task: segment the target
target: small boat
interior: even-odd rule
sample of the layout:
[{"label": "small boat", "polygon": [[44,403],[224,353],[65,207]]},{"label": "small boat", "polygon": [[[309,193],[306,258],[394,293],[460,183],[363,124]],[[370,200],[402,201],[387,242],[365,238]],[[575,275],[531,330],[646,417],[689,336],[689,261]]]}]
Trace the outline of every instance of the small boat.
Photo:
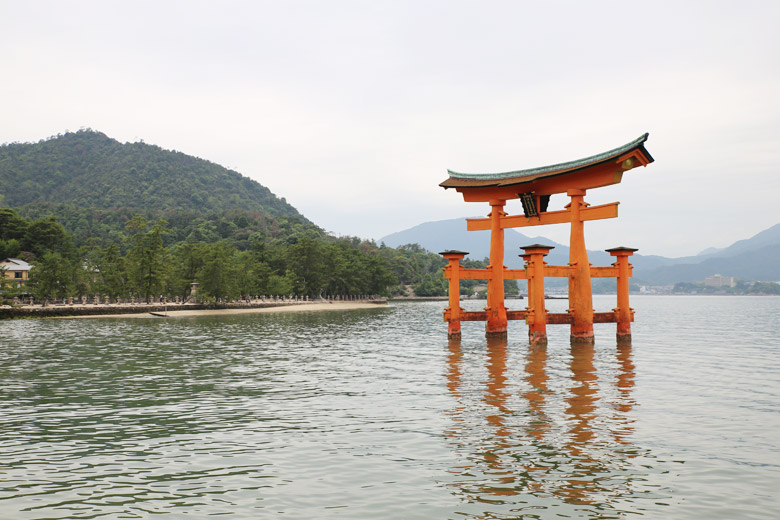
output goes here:
[{"label": "small boat", "polygon": [[151,312],[150,313],[151,315],[159,317],[169,317],[169,315],[163,313]]}]

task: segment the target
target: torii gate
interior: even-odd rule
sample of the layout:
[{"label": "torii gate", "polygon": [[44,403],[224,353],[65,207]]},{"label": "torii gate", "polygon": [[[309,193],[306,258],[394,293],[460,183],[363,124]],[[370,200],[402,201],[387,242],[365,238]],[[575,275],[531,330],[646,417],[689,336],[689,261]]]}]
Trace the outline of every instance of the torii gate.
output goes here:
[{"label": "torii gate", "polygon": [[[519,171],[490,174],[460,173],[448,170],[449,178],[439,185],[460,192],[466,202],[488,202],[492,208],[488,218],[467,219],[467,230],[491,230],[489,266],[485,269],[467,269],[460,267],[459,260],[469,253],[458,251],[447,251],[440,253],[449,261],[444,274],[449,280],[449,306],[444,313],[449,337],[460,337],[460,321],[486,321],[487,337],[506,337],[508,319],[523,319],[529,324],[529,338],[532,343],[546,343],[546,323],[571,324],[571,342],[593,342],[593,323],[617,323],[618,341],[630,341],[633,312],[628,303],[628,282],[632,269],[627,259],[636,249],[621,247],[607,250],[617,261],[610,267],[592,267],[588,261],[584,238],[584,221],[617,218],[618,202],[591,207],[584,200],[587,190],[620,183],[624,172],[655,161],[644,146],[648,133],[627,144],[597,155],[565,163]],[[571,223],[569,266],[549,266],[542,260],[552,247],[539,244],[524,247],[525,269],[507,269],[504,265],[504,229],[552,224]],[[466,312],[459,306],[459,279],[488,279],[487,304],[484,312]],[[562,314],[548,313],[544,307],[544,276],[569,278],[569,310]],[[591,277],[616,277],[618,282],[617,306],[612,312],[594,313],[592,301]],[[507,311],[505,306],[504,279],[528,279],[528,306],[525,311]],[[565,192],[571,199],[562,211],[547,211],[550,195]],[[525,214],[509,216],[503,210],[507,200],[520,198]]]}]

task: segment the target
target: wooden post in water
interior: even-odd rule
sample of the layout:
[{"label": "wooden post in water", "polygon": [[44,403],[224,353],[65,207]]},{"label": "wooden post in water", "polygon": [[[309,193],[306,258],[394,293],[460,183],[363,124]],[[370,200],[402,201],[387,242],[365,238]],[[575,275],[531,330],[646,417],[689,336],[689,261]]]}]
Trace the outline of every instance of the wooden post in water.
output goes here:
[{"label": "wooden post in water", "polygon": [[592,290],[590,268],[584,237],[584,224],[580,211],[588,206],[584,201],[585,189],[569,189],[566,194],[572,199],[568,206],[571,217],[570,242],[570,259],[569,264],[572,270],[569,280],[569,313],[573,315],[573,322],[571,326],[571,343],[590,343],[594,342],[593,325],[593,315]]},{"label": "wooden post in water", "polygon": [[606,250],[611,256],[616,257],[616,261],[613,265],[618,268],[617,283],[617,306],[614,310],[617,315],[617,339],[618,343],[631,343],[631,320],[633,322],[634,312],[629,305],[629,278],[631,275],[631,265],[627,259],[638,249],[623,247],[618,247]]},{"label": "wooden post in water", "polygon": [[553,247],[539,244],[535,244],[521,247],[525,253],[523,257],[526,261],[526,267],[528,282],[528,303],[526,321],[528,325],[529,340],[532,345],[543,344],[547,343],[546,325],[547,321],[547,312],[545,308],[544,271],[545,265],[544,258]]},{"label": "wooden post in water", "polygon": [[469,253],[455,250],[450,250],[438,253],[448,260],[448,264],[445,268],[445,278],[449,278],[449,306],[444,312],[444,320],[448,322],[448,339],[459,339],[461,336],[461,331],[460,318],[463,310],[460,306],[460,293],[459,286],[460,274],[459,276],[460,265],[459,261],[465,257]]},{"label": "wooden post in water", "polygon": [[491,207],[490,220],[491,224],[490,263],[488,269],[490,273],[487,291],[487,305],[486,336],[498,338],[507,336],[507,316],[505,304],[504,273],[504,230],[501,224],[501,218],[506,215],[503,210],[506,200],[492,199],[490,203]]}]

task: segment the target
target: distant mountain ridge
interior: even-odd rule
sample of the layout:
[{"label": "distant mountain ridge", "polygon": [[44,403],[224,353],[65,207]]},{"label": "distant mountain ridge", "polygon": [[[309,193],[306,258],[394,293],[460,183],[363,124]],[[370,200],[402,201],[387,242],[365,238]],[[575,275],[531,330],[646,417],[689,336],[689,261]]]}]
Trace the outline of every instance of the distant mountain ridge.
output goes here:
[{"label": "distant mountain ridge", "polygon": [[[711,248],[696,256],[672,258],[655,255],[633,255],[630,262],[634,265],[634,281],[655,285],[700,281],[709,276],[720,274],[750,281],[780,281],[780,223],[749,238],[738,241],[726,248],[719,249]],[[425,223],[378,239],[390,247],[414,243],[433,252],[438,252],[448,249],[458,249],[470,252],[469,258],[482,259],[489,256],[489,231],[467,231],[465,218],[459,218]],[[505,229],[505,266],[518,269],[523,263],[519,256],[521,246],[537,243],[544,243],[555,247],[546,259],[551,265],[566,265],[568,261],[569,247],[543,237],[530,237],[512,229]],[[589,260],[595,265],[609,265],[614,261],[606,251],[589,251]]]},{"label": "distant mountain ridge", "polygon": [[303,218],[295,208],[257,182],[236,172],[202,159],[140,142],[124,144],[97,131],[81,130],[33,143],[15,143],[0,145],[0,206],[17,207],[64,204],[103,209],[126,208],[161,211],[178,210],[201,212],[235,210],[258,211],[267,215]]},{"label": "distant mountain ridge", "polygon": [[[456,249],[470,252],[469,259],[480,260],[489,257],[490,231],[467,231],[465,217],[432,222],[427,222],[400,232],[394,233],[381,238],[377,241],[391,247],[414,243],[434,252],[440,252],[449,249]],[[505,230],[505,265],[510,268],[520,268],[524,264],[520,256],[523,246],[540,243],[555,247],[545,260],[552,264],[564,265],[568,263],[569,247],[542,236],[529,236],[511,228]],[[606,265],[612,262],[610,255],[603,251],[588,251],[591,262]]]}]

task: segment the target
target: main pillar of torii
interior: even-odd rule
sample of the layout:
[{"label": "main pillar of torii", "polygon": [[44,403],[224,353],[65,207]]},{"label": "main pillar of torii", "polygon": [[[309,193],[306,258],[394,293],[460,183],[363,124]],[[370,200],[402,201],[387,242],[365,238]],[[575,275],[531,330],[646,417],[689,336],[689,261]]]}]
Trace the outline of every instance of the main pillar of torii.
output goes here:
[{"label": "main pillar of torii", "polygon": [[[467,219],[467,230],[491,230],[490,263],[487,269],[488,287],[486,314],[486,336],[493,337],[506,335],[507,311],[504,302],[504,229],[560,223],[569,223],[571,227],[569,265],[569,322],[571,326],[571,338],[573,342],[592,342],[594,315],[591,284],[591,270],[584,239],[584,221],[617,218],[618,203],[591,206],[583,200],[588,190],[620,183],[624,172],[653,162],[653,158],[644,147],[649,134],[645,134],[630,143],[597,155],[569,162],[526,170],[487,174],[481,173],[459,173],[448,169],[449,178],[439,185],[445,188],[453,188],[461,194],[466,202],[488,202],[492,210],[486,219]],[[570,200],[563,211],[547,211],[551,194],[567,194]],[[524,215],[507,215],[504,211],[506,200],[521,199]]]}]

